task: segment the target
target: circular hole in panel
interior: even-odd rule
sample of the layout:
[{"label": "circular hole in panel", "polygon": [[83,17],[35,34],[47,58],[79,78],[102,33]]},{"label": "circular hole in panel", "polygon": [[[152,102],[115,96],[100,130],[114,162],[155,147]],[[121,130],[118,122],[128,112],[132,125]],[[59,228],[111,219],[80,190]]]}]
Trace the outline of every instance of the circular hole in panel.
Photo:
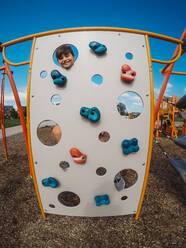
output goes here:
[{"label": "circular hole in panel", "polygon": [[[78,56],[78,50],[74,45],[70,44],[63,44],[56,48],[53,54],[53,60],[55,64],[61,67],[66,69],[70,69],[76,60],[77,60]],[[61,61],[61,57],[63,54],[65,55],[66,63],[63,64],[64,61]],[[68,62],[66,61],[69,60]],[[57,57],[58,55],[58,59]]]},{"label": "circular hole in panel", "polygon": [[99,140],[102,142],[107,142],[110,138],[110,134],[106,131],[102,131],[99,135]]},{"label": "circular hole in panel", "polygon": [[55,205],[53,204],[49,204],[50,209],[51,208],[55,208]]},{"label": "circular hole in panel", "polygon": [[51,100],[52,104],[56,105],[60,105],[62,98],[61,100],[61,96],[56,94],[57,95],[53,95],[51,98]]},{"label": "circular hole in panel", "polygon": [[124,180],[125,184],[125,188],[128,188],[135,184],[138,178],[138,175],[136,171],[131,169],[125,169],[119,172],[121,176]]},{"label": "circular hole in panel", "polygon": [[64,170],[65,170],[70,167],[69,163],[65,161],[61,161],[59,164],[60,167]]},{"label": "circular hole in panel", "polygon": [[46,71],[41,71],[40,76],[40,77],[44,79],[45,77],[46,79],[47,73]]},{"label": "circular hole in panel", "polygon": [[80,201],[80,199],[78,195],[72,192],[66,191],[62,192],[58,195],[58,198],[59,202],[68,207],[74,207],[78,205],[79,205]]},{"label": "circular hole in panel", "polygon": [[117,102],[117,109],[121,116],[123,116],[127,119],[132,119],[136,118],[142,113],[143,109],[143,103],[142,99],[137,93],[130,91],[128,91],[119,96]]},{"label": "circular hole in panel", "polygon": [[107,170],[103,167],[99,167],[98,169],[97,167],[96,174],[100,176],[101,176],[105,175]]},{"label": "circular hole in panel", "polygon": [[126,196],[123,196],[122,195],[121,200],[125,200],[129,197]]},{"label": "circular hole in panel", "polygon": [[125,56],[128,60],[132,60],[133,58],[133,54],[129,52],[128,51],[125,55]]},{"label": "circular hole in panel", "polygon": [[61,137],[61,130],[58,124],[51,120],[46,120],[42,122],[38,125],[37,131],[37,135],[40,141],[45,145],[49,146],[53,146],[57,144],[60,141]]},{"label": "circular hole in panel", "polygon": [[101,75],[97,74],[96,74],[92,76],[91,81],[97,85],[101,85],[103,82],[103,77]]}]

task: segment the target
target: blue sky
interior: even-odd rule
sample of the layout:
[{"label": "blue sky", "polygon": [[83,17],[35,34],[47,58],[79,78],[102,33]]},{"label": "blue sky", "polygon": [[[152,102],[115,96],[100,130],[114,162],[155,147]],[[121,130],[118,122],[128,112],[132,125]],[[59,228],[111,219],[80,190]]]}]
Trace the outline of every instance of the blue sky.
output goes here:
[{"label": "blue sky", "polygon": [[[32,34],[51,30],[74,27],[98,26],[111,27],[119,27],[144,30],[165,35],[179,39],[181,35],[186,27],[186,0],[169,0],[165,1],[159,0],[154,1],[146,0],[136,1],[138,0],[130,1],[120,0],[86,1],[82,0],[76,1],[50,0],[34,0],[30,1],[26,0],[7,0],[1,2],[1,36],[0,41],[4,43],[8,41]],[[169,60],[174,52],[175,45],[170,43],[158,40],[150,39],[151,52],[152,58]],[[28,71],[28,66],[11,67],[14,73],[14,77],[20,96],[22,104],[26,105],[26,95]],[[7,58],[13,62],[19,62],[29,60],[30,52],[31,42],[27,42],[7,48]],[[174,94],[180,96],[186,94],[186,77],[182,76],[171,76],[167,89],[166,95],[170,95]],[[157,96],[163,80],[163,78],[159,72],[163,65],[153,63],[153,71],[155,96]],[[5,100],[5,104],[15,105],[8,80],[6,80]],[[183,55],[180,60],[175,64],[175,71],[186,71],[186,55]],[[0,54],[0,66],[2,66],[2,57]]]}]

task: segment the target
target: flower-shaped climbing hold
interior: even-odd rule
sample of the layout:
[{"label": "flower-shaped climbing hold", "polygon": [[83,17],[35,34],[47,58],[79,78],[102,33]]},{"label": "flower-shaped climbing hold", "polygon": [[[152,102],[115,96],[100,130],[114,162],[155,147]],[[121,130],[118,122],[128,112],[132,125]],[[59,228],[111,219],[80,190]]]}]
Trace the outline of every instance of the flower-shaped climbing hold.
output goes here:
[{"label": "flower-shaped climbing hold", "polygon": [[86,162],[87,156],[79,151],[77,148],[71,148],[70,151],[70,153],[73,158],[74,162],[80,164],[84,164]]},{"label": "flower-shaped climbing hold", "polygon": [[89,43],[89,46],[94,53],[99,54],[104,54],[107,50],[106,46],[98,42],[94,41],[93,41]]},{"label": "flower-shaped climbing hold", "polygon": [[110,200],[108,195],[106,194],[104,195],[99,195],[95,196],[95,199],[94,197],[96,204],[96,206],[107,205],[111,204],[110,203]]},{"label": "flower-shaped climbing hold", "polygon": [[128,140],[126,139],[122,141],[122,150],[125,155],[127,155],[133,152],[137,152],[139,151],[138,140],[135,138],[130,139],[132,140]]},{"label": "flower-shaped climbing hold", "polygon": [[133,70],[132,70],[130,66],[126,64],[124,64],[121,68],[122,72],[121,73],[121,79],[124,81],[129,83],[134,81],[136,74],[137,73]]},{"label": "flower-shaped climbing hold", "polygon": [[86,118],[87,118],[92,122],[96,122],[100,120],[100,116],[101,116],[99,109],[96,107],[89,108],[85,107],[82,107],[80,110],[80,115]]},{"label": "flower-shaped climbing hold", "polygon": [[46,187],[49,187],[54,188],[58,187],[59,183],[58,182],[55,178],[51,177],[47,178],[46,178],[42,180],[42,185]]},{"label": "flower-shaped climbing hold", "polygon": [[51,74],[52,80],[53,78],[53,83],[58,86],[64,86],[66,84],[67,80],[68,79],[57,70],[52,70]]}]

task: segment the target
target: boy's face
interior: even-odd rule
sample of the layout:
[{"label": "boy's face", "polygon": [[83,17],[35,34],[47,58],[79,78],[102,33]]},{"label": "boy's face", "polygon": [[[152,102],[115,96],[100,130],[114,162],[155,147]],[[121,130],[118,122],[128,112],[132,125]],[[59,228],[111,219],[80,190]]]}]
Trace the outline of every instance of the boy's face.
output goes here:
[{"label": "boy's face", "polygon": [[58,60],[58,61],[62,67],[67,69],[71,67],[74,63],[75,56],[73,56],[70,52],[66,54],[61,54],[61,56]]}]

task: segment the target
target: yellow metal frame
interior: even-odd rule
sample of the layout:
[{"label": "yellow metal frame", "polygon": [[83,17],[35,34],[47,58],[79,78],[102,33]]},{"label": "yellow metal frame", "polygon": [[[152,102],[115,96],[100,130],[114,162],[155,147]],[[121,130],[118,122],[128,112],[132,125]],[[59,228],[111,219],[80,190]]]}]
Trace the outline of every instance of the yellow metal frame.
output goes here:
[{"label": "yellow metal frame", "polygon": [[150,122],[150,126],[149,143],[148,153],[146,169],[143,186],[137,211],[136,216],[136,220],[138,219],[143,201],[144,196],[147,184],[148,177],[150,166],[152,150],[153,135],[154,123],[154,92],[153,81],[152,64],[150,51],[150,47],[149,42],[148,35],[145,35],[145,39],[146,43],[147,52],[149,67],[150,86],[151,99],[150,106],[151,111]]},{"label": "yellow metal frame", "polygon": [[11,65],[15,66],[19,66],[31,63],[28,61],[17,63],[10,62],[6,57],[5,52],[5,48],[12,45],[30,40],[32,40],[35,38],[42,37],[48,35],[70,32],[85,31],[108,31],[125,32],[139,34],[144,35],[149,37],[171,42],[176,43],[179,45],[179,51],[176,57],[175,58],[168,61],[163,61],[151,58],[152,63],[153,62],[165,64],[170,64],[175,62],[180,58],[182,51],[181,44],[182,46],[183,42],[184,41],[170,37],[167,36],[154,33],[145,31],[122,28],[102,27],[86,27],[82,28],[72,28],[62,29],[44,32],[39,33],[31,35],[14,40],[4,43],[0,45],[3,49],[3,57],[6,62]]},{"label": "yellow metal frame", "polygon": [[[154,33],[144,31],[128,29],[124,28],[99,27],[86,27],[84,28],[73,28],[63,29],[45,32],[35,34],[24,37],[11,41],[4,43],[0,45],[3,49],[3,57],[6,62],[11,65],[15,66],[19,66],[29,64],[28,86],[27,91],[27,131],[28,137],[29,153],[33,175],[33,179],[39,204],[42,214],[43,218],[46,218],[43,208],[40,196],[36,178],[33,160],[31,143],[30,126],[30,90],[31,76],[33,57],[34,50],[36,38],[54,34],[71,32],[84,31],[108,31],[125,32],[137,34],[144,35],[147,49],[147,53],[149,66],[150,84],[151,100],[151,120],[149,141],[149,145],[146,170],[142,191],[140,198],[136,215],[136,220],[138,219],[142,204],[146,188],[150,164],[152,149],[153,134],[154,112],[154,98],[153,83],[152,66],[152,62],[167,64],[171,64],[178,60],[181,55],[182,51],[181,46],[183,43],[183,41],[166,36]],[[179,48],[179,52],[175,58],[168,61],[163,61],[151,58],[149,42],[149,37],[171,42],[178,44]],[[30,60],[28,61],[17,63],[10,62],[6,57],[5,50],[6,47],[22,42],[28,41],[29,40],[33,40],[31,52]]]}]

